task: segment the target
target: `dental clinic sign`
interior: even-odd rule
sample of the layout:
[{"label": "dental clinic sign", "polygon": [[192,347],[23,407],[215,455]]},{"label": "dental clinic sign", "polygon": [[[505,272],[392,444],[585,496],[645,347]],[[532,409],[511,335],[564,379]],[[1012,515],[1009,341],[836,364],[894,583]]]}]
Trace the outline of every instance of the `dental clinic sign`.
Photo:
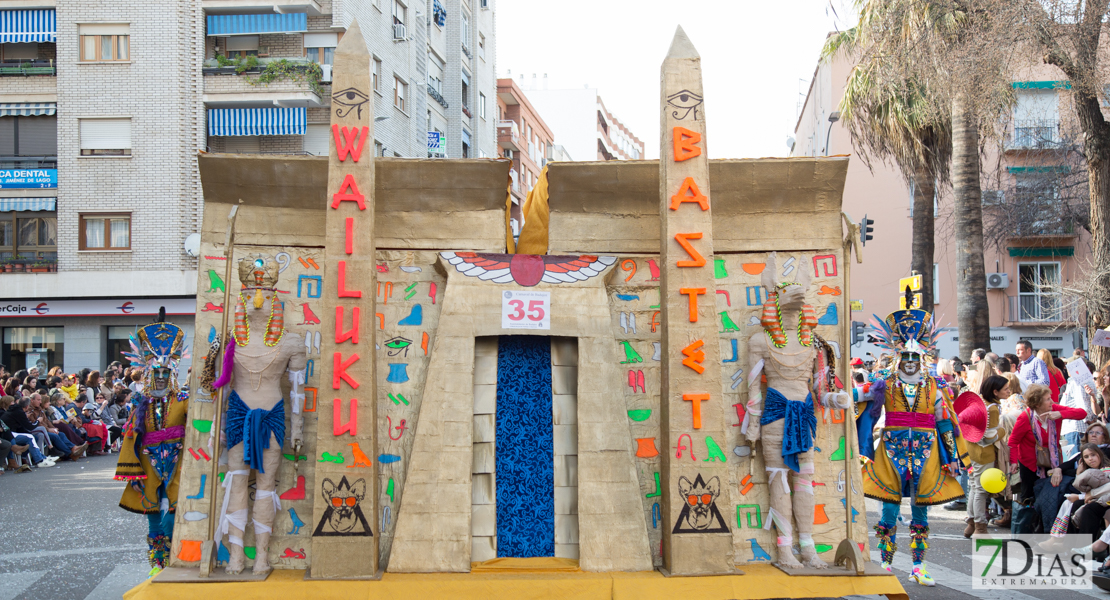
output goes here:
[{"label": "dental clinic sign", "polygon": [[0,169],[0,188],[57,188],[57,169]]}]

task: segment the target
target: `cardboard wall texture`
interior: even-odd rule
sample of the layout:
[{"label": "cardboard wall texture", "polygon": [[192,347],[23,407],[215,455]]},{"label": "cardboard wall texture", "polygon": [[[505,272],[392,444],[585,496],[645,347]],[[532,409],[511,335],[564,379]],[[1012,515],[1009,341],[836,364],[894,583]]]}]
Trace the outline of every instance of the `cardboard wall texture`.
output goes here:
[{"label": "cardboard wall texture", "polygon": [[[660,427],[659,167],[657,162],[551,164],[551,254],[539,260],[504,255],[506,160],[381,160],[376,161],[375,193],[376,285],[377,316],[377,447],[361,450],[378,468],[377,514],[367,515],[379,542],[379,572],[469,572],[476,535],[490,530],[487,523],[474,523],[481,476],[496,476],[496,468],[481,461],[475,446],[484,442],[490,408],[486,379],[475,380],[484,353],[475,341],[518,332],[577,339],[576,459],[579,566],[586,571],[638,571],[661,565],[660,531],[674,525],[660,508],[662,494],[678,495],[677,489],[660,488],[661,454],[676,462],[707,460],[705,444],[662,445]],[[719,346],[714,353],[720,364],[726,482],[718,504],[731,535],[733,559],[736,565],[774,560],[776,550],[767,512],[767,477],[758,445],[753,451],[738,428],[746,400],[747,338],[759,331],[758,314],[766,296],[759,275],[769,251],[779,251],[779,268],[813,269],[814,283],[806,298],[821,320],[816,332],[842,349],[847,292],[839,206],[847,158],[709,161],[713,192],[713,298],[701,298],[712,310]],[[196,354],[204,355],[208,333],[218,329],[223,292],[210,273],[223,274],[223,243],[229,207],[241,198],[235,258],[254,252],[271,254],[283,265],[280,284],[289,334],[306,340],[306,353],[319,365],[316,335],[333,335],[315,304],[319,288],[335,289],[325,276],[324,217],[327,160],[322,158],[204,155],[200,159],[205,208],[198,294]],[[304,460],[283,460],[278,477],[282,501],[269,551],[276,569],[303,569],[312,563],[313,504],[321,494],[316,412],[306,412]],[[844,489],[862,490],[858,470],[849,468],[856,449],[843,436],[843,412],[818,409],[815,538],[821,556],[829,562],[845,531]],[[504,291],[550,291],[550,331],[502,330],[501,304]],[[186,447],[207,449],[213,404],[198,394],[192,404]],[[210,463],[184,454],[182,490],[196,497]],[[331,410],[330,390],[310,368],[308,403],[318,410]],[[180,497],[178,511],[207,511],[208,495],[221,491],[219,481],[206,481],[199,498]],[[203,539],[206,521],[178,520],[174,541]],[[541,275],[576,271],[580,276],[553,275],[537,283],[527,280],[526,259],[542,266]],[[866,515],[861,509],[852,532],[856,542],[866,542]],[[837,363],[841,379],[846,380],[846,365]]]}]

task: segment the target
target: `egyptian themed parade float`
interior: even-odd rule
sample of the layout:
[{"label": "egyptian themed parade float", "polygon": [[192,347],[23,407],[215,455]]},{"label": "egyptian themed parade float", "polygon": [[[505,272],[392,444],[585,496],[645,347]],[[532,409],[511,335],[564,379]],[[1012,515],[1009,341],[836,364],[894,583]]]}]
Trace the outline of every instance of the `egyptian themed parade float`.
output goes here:
[{"label": "egyptian themed parade float", "polygon": [[858,230],[840,211],[848,157],[710,161],[700,57],[680,28],[662,65],[660,161],[551,163],[530,195],[518,241],[507,228],[509,160],[385,159],[374,156],[369,54],[354,22],[337,49],[333,74],[330,157],[200,155],[205,200],[194,355],[206,366],[194,370],[182,457],[176,522],[167,569],[129,593],[132,598],[184,597],[214,586],[239,597],[384,597],[423,592],[438,597],[636,597],[765,598],[878,594],[906,597],[897,579],[871,562],[853,405],[846,394],[849,263],[858,260]]}]

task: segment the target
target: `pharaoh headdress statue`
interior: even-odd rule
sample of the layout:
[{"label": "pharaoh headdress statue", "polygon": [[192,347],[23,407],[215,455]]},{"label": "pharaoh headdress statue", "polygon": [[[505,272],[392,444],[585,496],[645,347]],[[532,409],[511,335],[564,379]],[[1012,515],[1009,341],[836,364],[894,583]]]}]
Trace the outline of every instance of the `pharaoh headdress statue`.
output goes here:
[{"label": "pharaoh headdress statue", "polygon": [[260,254],[251,254],[238,262],[239,277],[242,287],[236,302],[234,326],[234,336],[237,347],[245,347],[249,342],[251,333],[246,314],[246,304],[248,296],[256,308],[262,308],[266,302],[270,301],[270,313],[265,333],[265,345],[269,347],[277,346],[284,332],[284,314],[282,301],[278,298],[276,288],[279,270],[278,264],[270,257]]}]

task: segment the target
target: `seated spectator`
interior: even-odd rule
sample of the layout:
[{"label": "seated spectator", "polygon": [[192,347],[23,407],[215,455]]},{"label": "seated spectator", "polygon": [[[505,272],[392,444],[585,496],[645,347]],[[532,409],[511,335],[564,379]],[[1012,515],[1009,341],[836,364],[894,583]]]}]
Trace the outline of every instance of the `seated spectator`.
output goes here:
[{"label": "seated spectator", "polygon": [[41,415],[71,442],[75,447],[84,443],[84,437],[81,431],[81,421],[76,411],[71,415],[65,408],[67,397],[64,393],[58,392],[42,404]]},{"label": "seated spectator", "polygon": [[109,444],[114,446],[121,437],[128,418],[127,400],[130,392],[120,391],[113,395],[111,402],[102,412],[102,419],[108,428],[110,438]]},{"label": "seated spectator", "polygon": [[[45,458],[35,445],[32,436],[12,432],[6,423],[0,418],[0,438],[8,441],[11,445],[9,451],[0,453],[0,458],[5,459],[8,467],[17,472],[26,472],[31,470],[25,465],[21,464],[19,457],[26,452],[31,458],[31,462],[35,467],[44,468],[54,466],[55,461],[53,457]],[[10,396],[2,396],[0,400],[0,415],[7,411],[14,402],[14,398]]]},{"label": "seated spectator", "polygon": [[83,426],[86,431],[86,439],[90,448],[88,451],[91,455],[96,456],[105,454],[106,445],[108,438],[108,434],[106,426],[102,423],[95,411],[97,407],[93,402],[86,402],[83,408],[82,419]]},{"label": "seated spectator", "polygon": [[79,390],[76,376],[71,374],[64,377],[61,385],[59,385],[59,389],[68,395],[71,401],[77,398]]},{"label": "seated spectator", "polygon": [[1060,438],[1063,419],[1081,420],[1086,417],[1086,411],[1063,406],[1052,402],[1050,388],[1037,384],[1031,384],[1025,394],[1026,408],[1018,417],[1008,441],[1010,453],[1010,473],[1015,474],[1020,473],[1021,486],[1020,503],[1031,506],[1034,496],[1034,485],[1038,479],[1049,478],[1053,487],[1059,486],[1063,476],[1061,467],[1064,460],[1061,455]]},{"label": "seated spectator", "polygon": [[129,383],[128,388],[133,392],[140,392],[142,388],[142,382],[143,374],[141,370],[137,368],[132,370],[130,385]]}]

